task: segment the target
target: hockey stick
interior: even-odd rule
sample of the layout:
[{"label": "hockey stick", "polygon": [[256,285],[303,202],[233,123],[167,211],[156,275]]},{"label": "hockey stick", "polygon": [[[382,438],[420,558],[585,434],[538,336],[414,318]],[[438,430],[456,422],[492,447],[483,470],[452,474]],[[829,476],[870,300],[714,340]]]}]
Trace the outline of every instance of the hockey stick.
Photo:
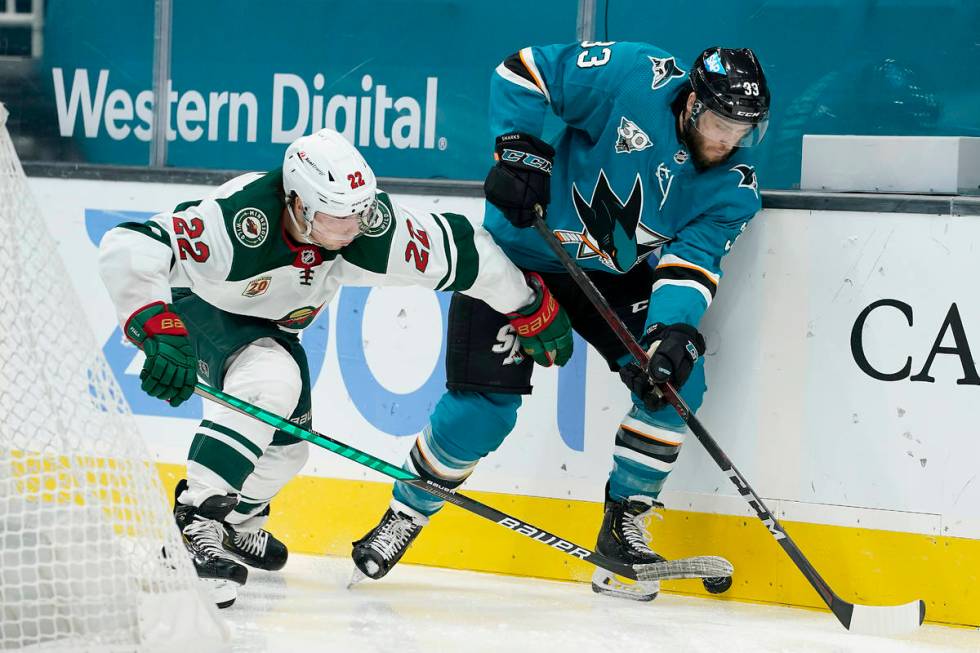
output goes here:
[{"label": "hockey stick", "polygon": [[423,479],[403,469],[327,436],[298,426],[283,418],[205,384],[197,383],[195,393],[207,399],[349,459],[392,478],[406,483],[568,555],[632,580],[649,581],[726,576],[734,572],[731,562],[717,556],[702,556],[638,565],[623,564],[454,491]]},{"label": "hockey stick", "polygon": [[[722,471],[727,475],[773,536],[845,628],[855,632],[878,635],[894,635],[914,630],[920,626],[925,616],[925,602],[920,600],[897,606],[871,606],[851,603],[839,597],[820,575],[716,442],[693,414],[671,384],[666,383],[659,386],[663,396],[674,408]],[[646,353],[589,278],[564,249],[542,218],[543,210],[533,222],[535,228],[603,318],[642,367],[646,368],[649,359]]]}]

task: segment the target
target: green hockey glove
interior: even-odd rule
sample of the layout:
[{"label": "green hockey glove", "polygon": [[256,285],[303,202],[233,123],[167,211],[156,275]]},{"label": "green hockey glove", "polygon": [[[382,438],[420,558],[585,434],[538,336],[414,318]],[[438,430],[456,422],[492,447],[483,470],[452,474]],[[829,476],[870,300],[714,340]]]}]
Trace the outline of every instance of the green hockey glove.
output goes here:
[{"label": "green hockey glove", "polygon": [[562,366],[571,358],[573,343],[570,319],[552,295],[539,274],[532,272],[526,274],[527,283],[535,293],[535,299],[529,305],[507,315],[518,336],[523,349],[540,365],[547,367],[554,365]]},{"label": "green hockey glove", "polygon": [[193,394],[197,378],[197,362],[183,321],[164,302],[156,302],[134,312],[126,322],[125,335],[145,352],[146,359],[140,374],[142,389],[150,395],[168,402],[176,408]]}]

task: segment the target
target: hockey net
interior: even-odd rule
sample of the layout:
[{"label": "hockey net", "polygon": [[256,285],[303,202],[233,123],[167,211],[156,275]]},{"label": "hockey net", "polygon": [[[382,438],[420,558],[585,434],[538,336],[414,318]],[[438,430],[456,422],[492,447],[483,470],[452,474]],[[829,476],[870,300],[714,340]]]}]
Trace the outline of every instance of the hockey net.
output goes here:
[{"label": "hockey net", "polygon": [[6,127],[7,111],[0,104],[0,650],[131,651],[224,651],[229,632],[201,588],[174,523],[161,482],[126,402],[94,338],[71,281],[30,190]]}]

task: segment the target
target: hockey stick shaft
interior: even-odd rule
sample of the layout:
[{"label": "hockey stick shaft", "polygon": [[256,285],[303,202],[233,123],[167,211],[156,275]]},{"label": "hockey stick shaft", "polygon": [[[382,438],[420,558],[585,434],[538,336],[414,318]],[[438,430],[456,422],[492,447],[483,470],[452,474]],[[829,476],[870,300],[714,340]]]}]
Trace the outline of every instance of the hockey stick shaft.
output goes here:
[{"label": "hockey stick shaft", "polygon": [[622,576],[637,580],[660,580],[718,575],[719,569],[731,569],[730,562],[711,556],[671,561],[635,567],[618,562],[457,492],[425,480],[397,466],[315,431],[305,429],[277,415],[202,383],[197,383],[195,393],[209,400],[325,449],[431,494],[531,539],[551,547],[565,554]]},{"label": "hockey stick shaft", "polygon": [[[836,595],[765,505],[714,439],[695,416],[671,384],[665,383],[659,386],[664,398],[674,409],[695,435],[710,456],[735,485],[740,495],[745,498],[762,522],[845,628],[850,628],[855,606]],[[533,225],[584,293],[626,348],[645,369],[649,361],[648,355],[595,286],[592,281],[565,250],[543,220],[543,211],[539,211]],[[919,625],[924,620],[925,610],[924,602],[919,601]]]}]

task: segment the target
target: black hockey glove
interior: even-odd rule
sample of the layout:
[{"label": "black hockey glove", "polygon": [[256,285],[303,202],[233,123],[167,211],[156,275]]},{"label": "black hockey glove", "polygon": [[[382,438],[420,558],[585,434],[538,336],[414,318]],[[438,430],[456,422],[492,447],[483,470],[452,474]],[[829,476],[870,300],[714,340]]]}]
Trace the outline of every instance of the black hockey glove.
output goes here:
[{"label": "black hockey glove", "polygon": [[680,389],[689,377],[695,363],[705,353],[705,342],[703,336],[692,326],[681,323],[667,325],[656,323],[648,328],[639,343],[647,349],[650,359],[647,369],[643,370],[635,360],[619,369],[620,377],[630,390],[640,398],[649,411],[655,411],[664,406],[665,402],[654,389],[655,384],[670,382],[676,389]]},{"label": "black hockey glove", "polygon": [[541,207],[541,218],[545,215],[550,199],[550,184],[552,167],[555,151],[549,144],[532,135],[514,132],[496,137],[494,155],[496,163],[489,173],[484,184],[485,195],[488,201],[501,210],[504,215],[515,227],[522,228],[529,227],[538,215],[536,205]]}]

